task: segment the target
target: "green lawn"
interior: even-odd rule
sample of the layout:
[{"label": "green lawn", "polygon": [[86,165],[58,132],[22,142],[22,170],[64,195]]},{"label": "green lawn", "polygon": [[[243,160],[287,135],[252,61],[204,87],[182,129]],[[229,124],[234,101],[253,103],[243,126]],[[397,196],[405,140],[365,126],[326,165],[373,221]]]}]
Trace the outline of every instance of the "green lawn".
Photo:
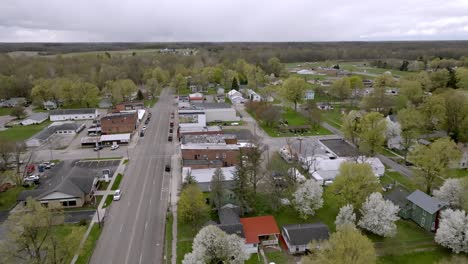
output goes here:
[{"label": "green lawn", "polygon": [[177,263],[181,263],[184,257],[187,253],[191,252],[193,239],[197,233],[198,229],[193,228],[193,226],[183,223],[180,219],[180,216],[178,215],[179,218],[177,222],[177,248],[176,246],[177,254]]},{"label": "green lawn", "polygon": [[0,116],[3,116],[10,115],[10,114],[12,110],[12,108],[0,108]]},{"label": "green lawn", "polygon": [[327,111],[321,111],[323,121],[327,122],[327,123],[336,128],[341,129],[342,121],[342,115],[340,110],[335,108],[335,109]]},{"label": "green lawn", "polygon": [[109,195],[106,197],[105,204],[104,202],[103,208],[109,207],[112,203],[113,201],[113,195]]},{"label": "green lawn", "polygon": [[246,264],[263,264],[263,262],[261,258],[259,260],[259,255],[255,253],[256,254],[252,254],[250,258],[244,263]]},{"label": "green lawn", "polygon": [[30,138],[32,136],[40,131],[46,127],[51,123],[50,121],[46,121],[41,124],[37,125],[23,126],[16,126],[3,131],[0,131],[0,137],[2,137],[8,140],[15,141],[23,141]]},{"label": "green lawn", "polygon": [[[446,250],[441,248],[437,248],[436,250],[417,252],[407,254],[390,256],[385,256],[379,257],[377,263],[380,264],[392,264],[396,263],[401,264],[433,264],[443,259],[447,259],[451,256],[450,252]],[[468,264],[468,257],[466,260]],[[458,262],[461,263],[463,262]]]},{"label": "green lawn", "polygon": [[77,258],[76,264],[87,264],[89,261],[91,257],[102,230],[99,226],[98,224],[94,224],[84,245],[84,246],[80,252],[78,259]]},{"label": "green lawn", "polygon": [[108,186],[109,186],[110,182],[100,181],[99,183],[98,190],[107,190]]},{"label": "green lawn", "polygon": [[276,264],[287,264],[288,262],[288,260],[285,253],[281,251],[274,251],[270,252],[267,252],[265,253],[267,258],[269,262],[273,262]]},{"label": "green lawn", "polygon": [[397,172],[393,171],[388,171],[388,169],[387,169],[383,177],[382,175],[381,180],[385,183],[392,183],[395,181],[405,186],[409,191],[413,191],[417,189],[421,189],[421,187],[412,179],[414,178],[409,178]]},{"label": "green lawn", "polygon": [[171,263],[172,249],[172,242],[173,238],[172,229],[173,221],[173,217],[172,213],[169,213],[167,216],[166,220],[165,231],[165,253],[166,263]]},{"label": "green lawn", "polygon": [[[86,231],[87,226],[81,226],[74,224],[63,224],[65,225],[60,225],[52,227],[52,232],[58,236],[62,241],[66,241],[71,244],[78,246]],[[68,260],[63,262],[65,263],[70,263],[75,253],[74,252],[66,259]],[[71,239],[75,241],[70,241],[70,237],[67,237],[73,232],[75,232],[76,236],[72,236]]]},{"label": "green lawn", "polygon": [[119,187],[122,180],[123,176],[120,172],[119,174],[117,174],[116,178],[112,186],[111,190],[117,190]]},{"label": "green lawn", "polygon": [[468,177],[468,170],[466,169],[449,169],[448,171],[447,169],[446,176],[449,178],[459,178]]},{"label": "green lawn", "polygon": [[[258,120],[252,112],[248,111],[251,116],[256,119],[261,128],[271,137],[281,137],[298,136],[300,135],[305,136],[328,135],[332,134],[331,132],[321,126],[317,129],[312,129],[308,131],[310,132],[300,134],[288,133],[283,133],[279,132],[276,128],[268,126],[264,123]],[[282,114],[282,119],[288,122],[289,126],[295,126],[308,125],[309,123],[307,119],[299,113],[287,107]]]},{"label": "green lawn", "polygon": [[21,186],[17,186],[10,189],[5,192],[0,193],[0,211],[7,210],[11,209],[17,202],[17,198],[21,191],[27,189]]}]

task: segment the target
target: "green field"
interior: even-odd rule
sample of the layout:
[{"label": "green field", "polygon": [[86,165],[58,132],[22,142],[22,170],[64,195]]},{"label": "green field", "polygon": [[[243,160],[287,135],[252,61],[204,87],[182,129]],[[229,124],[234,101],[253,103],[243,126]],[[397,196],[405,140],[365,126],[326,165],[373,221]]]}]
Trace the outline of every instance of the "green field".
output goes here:
[{"label": "green field", "polygon": [[51,123],[50,121],[46,121],[41,124],[37,125],[21,126],[16,126],[3,131],[0,131],[0,137],[4,138],[11,141],[23,141],[30,138],[31,137],[46,127]]},{"label": "green field", "polygon": [[3,116],[10,115],[10,114],[12,110],[12,108],[0,108],[0,116]]},{"label": "green field", "polygon": [[[450,252],[446,250],[441,248],[437,248],[437,249],[429,251],[417,252],[406,254],[401,255],[385,256],[379,257],[377,263],[380,264],[392,264],[396,263],[401,264],[434,264],[441,260],[449,260],[450,256],[454,256]],[[468,258],[465,256],[461,256],[461,262],[456,263],[468,263]],[[464,257],[466,262],[462,262]]]}]

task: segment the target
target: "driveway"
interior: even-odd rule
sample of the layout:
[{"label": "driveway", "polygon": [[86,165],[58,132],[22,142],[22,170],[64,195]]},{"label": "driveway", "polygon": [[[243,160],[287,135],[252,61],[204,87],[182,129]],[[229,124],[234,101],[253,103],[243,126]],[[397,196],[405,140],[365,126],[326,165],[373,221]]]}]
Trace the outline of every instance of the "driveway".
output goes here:
[{"label": "driveway", "polygon": [[92,220],[93,216],[96,211],[97,210],[91,209],[89,210],[70,211],[66,211],[65,214],[65,223],[77,223],[81,220],[84,219],[88,220],[88,222]]}]

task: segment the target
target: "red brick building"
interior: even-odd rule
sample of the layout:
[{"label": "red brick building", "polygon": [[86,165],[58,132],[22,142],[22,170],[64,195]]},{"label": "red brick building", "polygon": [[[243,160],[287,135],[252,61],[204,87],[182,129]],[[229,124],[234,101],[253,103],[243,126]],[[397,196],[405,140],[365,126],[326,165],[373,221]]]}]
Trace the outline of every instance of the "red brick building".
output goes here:
[{"label": "red brick building", "polygon": [[132,110],[144,109],[145,107],[144,102],[142,101],[134,101],[132,102],[123,102],[119,104],[116,105],[114,111],[116,112]]},{"label": "red brick building", "polygon": [[106,134],[132,133],[137,127],[138,121],[138,116],[136,112],[132,112],[130,113],[113,113],[101,118],[101,133],[105,135]]},{"label": "red brick building", "polygon": [[193,169],[198,169],[218,167],[228,167],[238,165],[240,160],[241,151],[249,151],[249,143],[239,143],[236,136],[231,134],[219,134],[217,135],[186,135],[181,138],[181,148],[183,163],[183,167],[190,167]]}]

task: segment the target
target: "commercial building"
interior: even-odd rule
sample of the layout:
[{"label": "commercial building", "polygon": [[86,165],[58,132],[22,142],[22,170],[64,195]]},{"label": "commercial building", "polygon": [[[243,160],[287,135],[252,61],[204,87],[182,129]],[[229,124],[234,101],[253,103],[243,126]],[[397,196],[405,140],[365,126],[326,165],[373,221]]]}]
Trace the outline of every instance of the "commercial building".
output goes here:
[{"label": "commercial building", "polygon": [[81,109],[56,109],[51,111],[50,114],[50,120],[53,121],[77,120],[85,120],[96,119],[99,115],[97,109],[93,108],[85,108]]},{"label": "commercial building", "polygon": [[132,102],[124,102],[120,103],[115,106],[115,110],[121,112],[119,111],[134,110],[145,109],[145,106],[143,101],[134,101]]},{"label": "commercial building", "polygon": [[84,129],[86,125],[82,124],[68,121],[69,122],[57,122],[53,123],[36,134],[32,137],[26,141],[26,146],[31,147],[38,147],[49,139],[53,134],[70,135],[74,135],[78,133]]},{"label": "commercial building", "polygon": [[138,122],[138,117],[137,112],[122,112],[120,113],[111,113],[101,118],[100,122],[101,126],[101,132],[103,135],[108,134],[131,133],[137,128]]},{"label": "commercial building", "polygon": [[190,136],[190,140],[186,139],[182,139],[181,149],[183,162],[183,167],[190,167],[193,169],[213,168],[220,167],[228,167],[237,165],[240,161],[239,157],[241,149],[248,151],[250,147],[250,143],[238,142],[234,135],[206,135],[204,136]]},{"label": "commercial building", "polygon": [[206,117],[206,122],[229,122],[238,121],[241,119],[237,115],[236,110],[226,103],[203,103],[201,104],[193,104],[189,107],[184,107],[183,109],[179,109],[179,115],[188,114],[204,114]]},{"label": "commercial building", "polygon": [[223,134],[222,128],[219,126],[207,126],[203,127],[179,127],[177,131],[177,135],[179,139],[185,135],[214,135]]},{"label": "commercial building", "polygon": [[[211,192],[211,181],[214,174],[217,168],[195,169],[188,167],[183,167],[182,172],[183,179],[185,179],[189,174],[195,179],[197,184],[203,192]],[[234,175],[235,167],[222,167],[221,170],[225,179],[222,183],[225,189],[229,190],[234,188]]]},{"label": "commercial building", "polygon": [[33,125],[42,123],[48,119],[49,118],[49,114],[46,112],[40,112],[38,113],[34,113],[29,116],[20,122],[20,124],[25,126],[29,125]]}]

